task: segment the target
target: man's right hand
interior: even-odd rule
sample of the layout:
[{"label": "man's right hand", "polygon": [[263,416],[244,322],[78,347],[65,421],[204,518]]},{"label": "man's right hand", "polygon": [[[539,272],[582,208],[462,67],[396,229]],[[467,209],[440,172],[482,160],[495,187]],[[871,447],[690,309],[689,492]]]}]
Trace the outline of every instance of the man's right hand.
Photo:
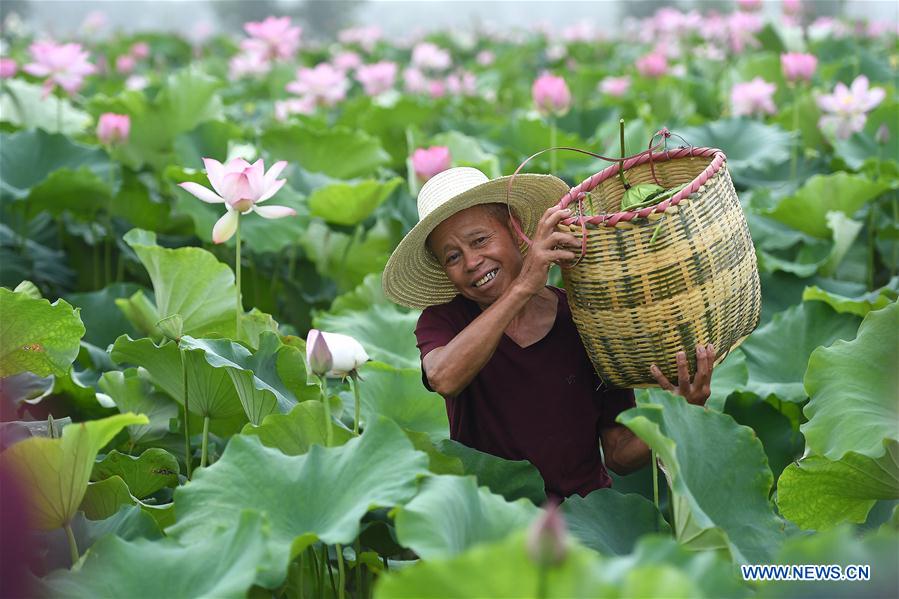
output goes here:
[{"label": "man's right hand", "polygon": [[549,269],[553,263],[562,263],[575,260],[577,255],[573,249],[580,249],[580,243],[574,235],[555,230],[563,219],[571,217],[571,209],[561,209],[558,205],[554,205],[545,211],[538,224],[529,249],[524,259],[521,271],[514,284],[533,296],[540,292],[545,286],[547,282]]}]

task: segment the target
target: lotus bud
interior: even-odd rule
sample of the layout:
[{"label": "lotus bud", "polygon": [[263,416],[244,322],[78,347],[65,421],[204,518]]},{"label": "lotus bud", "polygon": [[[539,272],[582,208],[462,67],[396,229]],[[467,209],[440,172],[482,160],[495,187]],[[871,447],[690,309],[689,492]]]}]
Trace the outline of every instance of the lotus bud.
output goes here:
[{"label": "lotus bud", "polygon": [[161,331],[166,338],[175,341],[179,341],[183,335],[183,319],[180,314],[176,313],[157,322],[156,325]]},{"label": "lotus bud", "polygon": [[542,567],[557,566],[565,560],[567,553],[566,527],[557,502],[551,500],[545,507],[542,513],[529,529],[527,537],[527,551],[532,560]]},{"label": "lotus bud", "polygon": [[890,138],[889,129],[885,123],[883,123],[878,128],[874,136],[875,142],[881,145],[886,145],[889,141]]},{"label": "lotus bud", "polygon": [[113,144],[127,141],[130,133],[130,116],[123,114],[105,113],[100,116],[98,121],[97,132],[98,139],[104,144]]},{"label": "lotus bud", "polygon": [[321,377],[325,376],[331,369],[333,365],[333,357],[323,334],[316,329],[310,329],[306,342],[307,356],[307,363],[309,370]]},{"label": "lotus bud", "polygon": [[553,114],[560,116],[568,112],[571,104],[571,93],[563,77],[556,76],[546,73],[537,78],[533,83],[532,88],[532,98],[539,112],[543,114]]}]

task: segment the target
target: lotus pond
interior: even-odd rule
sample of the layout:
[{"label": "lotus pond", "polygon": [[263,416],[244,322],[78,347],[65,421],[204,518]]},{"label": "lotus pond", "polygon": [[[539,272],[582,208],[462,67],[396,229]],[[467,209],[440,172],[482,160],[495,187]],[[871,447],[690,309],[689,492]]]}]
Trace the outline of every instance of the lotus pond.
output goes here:
[{"label": "lotus pond", "polygon": [[[622,25],[614,36],[583,23],[557,31],[439,30],[410,39],[389,39],[373,27],[353,27],[324,43],[287,18],[247,23],[242,34],[189,39],[159,32],[52,40],[6,24],[0,49],[0,478],[4,585],[9,595],[61,597],[882,597],[899,595],[899,277],[899,117],[897,24],[810,18],[807,5],[784,1],[782,14],[753,12],[760,2],[741,2],[720,14],[667,10]],[[419,314],[387,301],[379,279],[390,252],[417,220],[415,196],[426,178],[450,166],[475,166],[491,177],[512,173],[524,158],[548,146],[568,146],[619,157],[619,119],[628,153],[636,153],[664,125],[692,145],[722,148],[752,232],[763,290],[761,325],[714,372],[711,397],[704,409],[660,390],[637,391],[638,405],[618,418],[656,451],[661,463],[660,500],[654,504],[650,469],[615,479],[613,488],[570,498],[547,520],[543,482],[533,465],[487,455],[450,440],[444,400],[424,388],[413,331]],[[305,340],[310,329],[348,335],[371,357],[349,377],[316,377],[308,369]],[[870,564],[869,581],[746,582],[739,572],[743,564]],[[573,186],[608,164],[583,154],[556,152],[531,160],[528,171],[554,173]]]}]

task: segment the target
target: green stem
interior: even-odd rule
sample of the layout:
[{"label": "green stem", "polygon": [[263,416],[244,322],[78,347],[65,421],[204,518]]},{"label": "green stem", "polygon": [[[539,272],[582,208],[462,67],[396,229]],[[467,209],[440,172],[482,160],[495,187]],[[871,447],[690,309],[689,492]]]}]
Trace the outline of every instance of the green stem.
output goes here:
[{"label": "green stem", "polygon": [[[556,147],[557,141],[557,129],[555,115],[550,116],[550,148]],[[553,150],[550,154],[550,173],[556,174],[556,154]]]},{"label": "green stem", "polygon": [[[621,157],[626,157],[625,134],[625,123],[624,119],[619,119],[619,126],[620,148]],[[624,175],[623,162],[619,164],[618,176],[622,186],[626,191],[630,186]]]},{"label": "green stem", "polygon": [[236,327],[235,331],[236,339],[240,339],[241,327],[241,315],[242,311],[241,296],[241,244],[240,217],[238,216],[236,231],[236,251],[235,262],[236,284],[236,290],[235,321]]},{"label": "green stem", "polygon": [[[653,501],[658,513],[659,511],[659,498],[658,475],[658,470],[657,455],[655,450],[651,450],[652,472],[653,494]],[[656,530],[657,532],[659,523],[658,520],[659,515],[655,515],[656,525]]]},{"label": "green stem", "polygon": [[300,553],[299,558],[298,594],[299,599],[304,599],[304,562],[305,550]]},{"label": "green stem", "polygon": [[332,426],[332,421],[330,405],[327,393],[327,387],[324,376],[318,376],[322,400],[325,413],[326,427],[326,442],[325,446],[328,447],[332,446],[333,433]]},{"label": "green stem", "polygon": [[354,408],[354,422],[353,431],[354,435],[359,435],[360,407],[361,404],[360,399],[360,395],[357,376],[352,376],[355,403]]},{"label": "green stem", "polygon": [[792,114],[792,130],[796,136],[792,151],[790,167],[790,181],[795,181],[798,169],[798,155],[800,142],[799,137],[799,99],[798,86],[793,85],[794,98]]},{"label": "green stem", "polygon": [[201,458],[200,467],[202,468],[206,467],[207,463],[208,435],[210,419],[211,418],[207,415],[204,416],[203,432],[201,450]]},{"label": "green stem", "polygon": [[342,550],[342,544],[336,544],[336,549],[338,565],[338,599],[344,599],[345,593],[345,567]]},{"label": "green stem", "polygon": [[188,371],[184,352],[180,350],[183,378],[184,418],[185,446],[185,457],[186,473],[188,480],[191,478],[191,457],[190,444],[189,421],[188,377]]},{"label": "green stem", "polygon": [[362,562],[360,558],[361,554],[361,541],[357,538],[354,545],[354,548],[356,556],[355,574],[356,580],[356,592],[358,597],[364,597],[362,586],[363,582]]},{"label": "green stem", "polygon": [[93,277],[94,289],[100,289],[100,284],[99,280],[100,272],[100,260],[99,241],[95,240],[96,242],[91,246],[92,251],[93,273]]},{"label": "green stem", "polygon": [[72,562],[72,567],[76,564],[79,558],[79,553],[75,537],[71,527],[70,523],[65,523],[64,528],[66,534],[70,551],[70,554]]},{"label": "green stem", "polygon": [[867,284],[869,292],[874,290],[875,248],[875,236],[876,204],[872,202],[869,206],[868,225],[868,263]]},{"label": "green stem", "polygon": [[335,582],[333,574],[333,569],[331,564],[328,550],[327,545],[322,545],[323,552],[322,559],[325,561],[331,585],[334,597],[337,595],[337,591]]},{"label": "green stem", "polygon": [[537,591],[536,595],[537,599],[545,599],[547,595],[547,566],[542,564],[538,566],[537,581]]},{"label": "green stem", "polygon": [[[897,261],[899,261],[899,242],[894,240],[892,248],[891,278],[896,275],[897,265]],[[894,192],[891,201],[894,227],[899,226],[899,203]]]},{"label": "green stem", "polygon": [[323,586],[322,569],[321,569],[313,546],[309,546],[308,551],[310,555],[313,581],[313,590],[316,597],[321,597],[323,594]]}]

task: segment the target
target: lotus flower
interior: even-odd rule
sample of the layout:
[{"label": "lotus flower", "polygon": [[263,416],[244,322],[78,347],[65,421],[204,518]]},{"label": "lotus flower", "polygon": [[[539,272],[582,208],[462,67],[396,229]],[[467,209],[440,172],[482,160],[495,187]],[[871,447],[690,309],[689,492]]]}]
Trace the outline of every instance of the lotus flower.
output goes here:
[{"label": "lotus flower", "polygon": [[142,60],[148,58],[150,53],[150,49],[149,45],[145,42],[135,42],[131,47],[129,52],[135,59]]},{"label": "lotus flower", "polygon": [[428,70],[436,72],[440,72],[444,71],[450,67],[452,63],[451,57],[448,51],[441,48],[432,43],[424,42],[416,45],[413,49],[411,59],[412,65],[420,69]]},{"label": "lotus flower", "polygon": [[145,89],[149,84],[149,80],[145,76],[139,75],[130,75],[126,80],[124,84],[125,88],[129,90],[134,90],[139,91]]},{"label": "lotus flower", "polygon": [[439,173],[451,167],[451,154],[449,148],[445,146],[435,146],[427,148],[419,148],[414,151],[411,158],[413,168],[417,176],[424,182]]},{"label": "lotus flower", "polygon": [[782,0],[781,4],[783,13],[792,16],[798,16],[802,11],[802,5],[801,0]]},{"label": "lotus flower", "polygon": [[23,71],[38,77],[46,77],[44,84],[44,98],[50,93],[57,84],[70,94],[77,92],[83,84],[83,77],[96,72],[96,67],[88,61],[88,53],[82,49],[81,45],[76,43],[60,44],[50,41],[32,43],[29,50],[34,61],[24,66]]},{"label": "lotus flower", "polygon": [[532,98],[537,107],[538,111],[544,114],[551,114],[561,115],[565,113],[569,110],[571,101],[571,95],[567,85],[563,78],[546,73],[537,78],[533,83],[532,88]]},{"label": "lotus flower", "polygon": [[809,81],[816,70],[818,60],[814,55],[805,53],[785,53],[780,56],[783,73],[787,80],[793,82],[802,80]]},{"label": "lotus flower", "polygon": [[298,26],[292,26],[290,17],[277,18],[271,16],[260,22],[249,22],[244,24],[244,29],[250,37],[241,43],[241,48],[250,53],[259,55],[268,60],[284,60],[292,58],[299,48],[302,29]]},{"label": "lotus flower", "polygon": [[727,21],[731,50],[736,54],[742,53],[747,46],[758,47],[761,43],[756,39],[754,34],[760,31],[764,25],[763,19],[757,13],[743,12],[738,11],[731,14]]},{"label": "lotus flower", "polygon": [[349,51],[345,51],[339,53],[333,57],[332,62],[333,66],[342,71],[346,71],[353,70],[361,66],[362,62],[361,57],[355,52]]},{"label": "lotus flower", "polygon": [[488,50],[481,50],[476,56],[476,61],[478,65],[482,66],[487,67],[491,65],[495,62],[495,55],[492,51]]},{"label": "lotus flower", "polygon": [[631,83],[630,77],[626,76],[620,77],[607,77],[602,80],[599,85],[598,88],[601,93],[616,97],[620,97],[626,94],[630,87]]},{"label": "lotus flower", "polygon": [[364,50],[369,53],[373,51],[377,43],[382,38],[382,30],[377,25],[363,27],[356,27],[342,30],[338,34],[338,40],[343,44],[357,44]]},{"label": "lotus flower", "polygon": [[752,12],[759,11],[762,7],[762,0],[737,0],[737,4],[739,9],[743,11]]},{"label": "lotus flower", "polygon": [[567,554],[566,526],[558,504],[554,501],[549,501],[538,518],[528,529],[526,544],[528,554],[534,562],[543,567],[560,565],[564,560]]},{"label": "lotus flower", "polygon": [[18,71],[18,67],[17,63],[14,59],[10,58],[0,58],[0,79],[4,79],[14,77]]},{"label": "lotus flower", "polygon": [[136,59],[128,53],[117,57],[115,64],[116,71],[122,74],[128,74],[132,72],[136,65]]},{"label": "lotus flower", "polygon": [[428,91],[429,80],[420,70],[414,67],[407,67],[403,72],[404,87],[407,92],[412,93],[424,93]]},{"label": "lotus flower", "polygon": [[279,121],[284,121],[288,119],[291,114],[313,114],[317,108],[313,97],[305,96],[303,97],[290,99],[282,101],[278,101],[274,102],[275,119]]},{"label": "lotus flower", "polygon": [[666,56],[659,52],[654,51],[637,59],[636,63],[636,67],[639,73],[644,77],[657,78],[665,75],[668,71],[668,65]]},{"label": "lotus flower", "polygon": [[777,110],[773,100],[773,95],[776,89],[776,85],[768,82],[760,77],[756,77],[749,83],[738,83],[733,86],[731,93],[731,102],[734,115],[774,114]]},{"label": "lotus flower", "polygon": [[178,183],[181,187],[202,201],[209,203],[226,203],[227,213],[215,223],[212,235],[213,243],[223,243],[232,237],[237,229],[239,215],[254,212],[267,219],[275,219],[296,215],[296,210],[283,206],[258,206],[274,195],[285,183],[284,179],[276,179],[288,163],[284,161],[276,162],[266,173],[261,159],[251,165],[241,158],[236,158],[223,165],[214,159],[204,158],[208,178],[214,191],[193,182]]},{"label": "lotus flower", "polygon": [[101,143],[108,145],[124,142],[128,140],[130,131],[130,116],[125,114],[103,113],[99,118],[96,134]]},{"label": "lotus flower", "polygon": [[350,336],[336,333],[323,332],[316,329],[311,329],[306,338],[307,364],[309,370],[320,376],[339,377],[348,376],[369,360],[369,356],[359,342]]},{"label": "lotus flower", "polygon": [[869,89],[869,81],[864,75],[860,75],[854,80],[849,88],[841,82],[837,83],[832,94],[818,96],[816,100],[820,109],[829,114],[823,115],[819,121],[819,127],[827,131],[834,132],[839,139],[847,139],[855,132],[861,131],[864,127],[867,117],[867,113],[883,101],[886,92],[881,88],[877,87]]},{"label": "lotus flower", "polygon": [[398,69],[396,63],[388,61],[382,61],[374,64],[360,66],[356,71],[355,78],[363,87],[365,94],[369,96],[376,96],[391,89],[395,83]]},{"label": "lotus flower", "polygon": [[316,104],[328,106],[333,106],[345,98],[349,86],[349,82],[344,72],[334,67],[329,63],[323,62],[312,68],[300,68],[297,72],[297,79],[286,85],[287,91],[302,96],[310,96],[315,99]]},{"label": "lotus flower", "polygon": [[472,96],[476,94],[476,90],[477,77],[472,73],[464,70],[460,70],[447,76],[445,81],[447,91],[451,94],[457,96]]},{"label": "lotus flower", "polygon": [[271,70],[271,63],[263,56],[259,54],[251,52],[242,52],[233,56],[229,62],[229,79],[236,80],[247,75],[263,75],[267,73]]}]

